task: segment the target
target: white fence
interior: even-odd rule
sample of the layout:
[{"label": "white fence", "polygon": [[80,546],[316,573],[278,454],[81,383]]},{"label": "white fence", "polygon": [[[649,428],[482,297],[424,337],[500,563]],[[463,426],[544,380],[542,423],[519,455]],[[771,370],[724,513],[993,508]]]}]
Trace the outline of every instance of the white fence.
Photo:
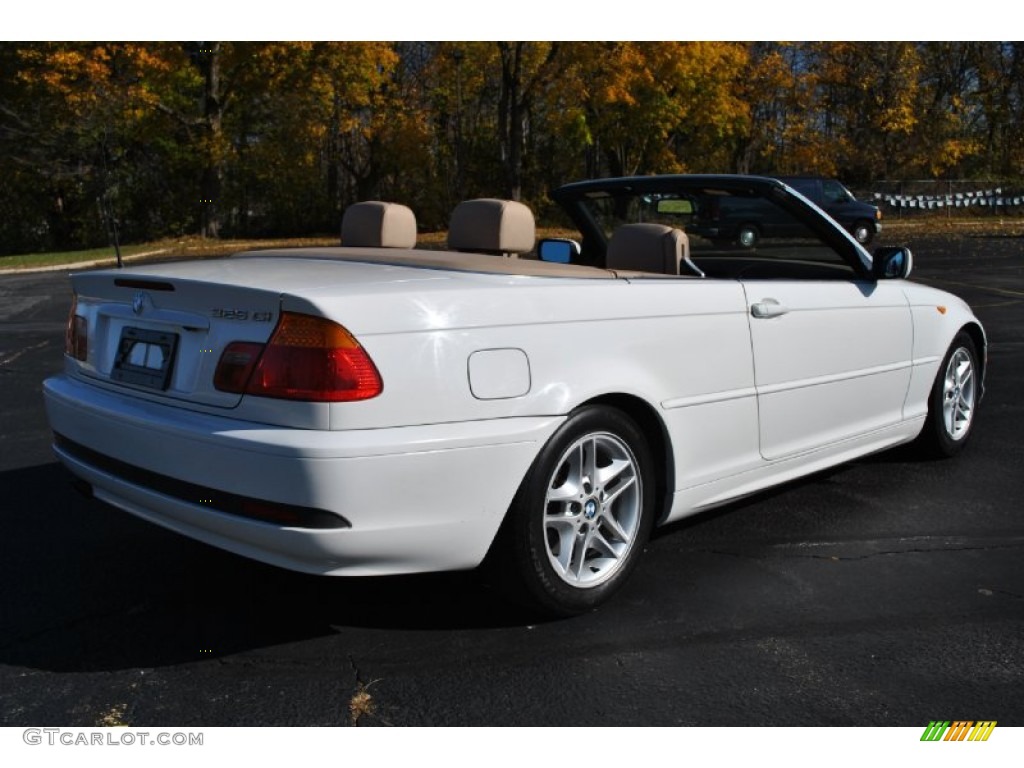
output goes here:
[{"label": "white fence", "polygon": [[927,180],[905,180],[901,181],[880,181],[861,191],[858,196],[879,206],[886,215],[898,218],[922,215],[943,215],[951,218],[955,216],[1024,216],[1024,184],[1016,182],[939,181]]}]

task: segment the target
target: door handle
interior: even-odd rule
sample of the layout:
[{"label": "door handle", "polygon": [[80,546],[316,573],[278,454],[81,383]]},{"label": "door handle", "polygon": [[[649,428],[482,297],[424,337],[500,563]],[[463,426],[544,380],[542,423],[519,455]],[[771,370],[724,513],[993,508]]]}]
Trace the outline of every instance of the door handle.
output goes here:
[{"label": "door handle", "polygon": [[789,309],[773,298],[766,298],[759,302],[755,303],[751,306],[751,313],[753,317],[761,319],[774,318],[788,313]]}]

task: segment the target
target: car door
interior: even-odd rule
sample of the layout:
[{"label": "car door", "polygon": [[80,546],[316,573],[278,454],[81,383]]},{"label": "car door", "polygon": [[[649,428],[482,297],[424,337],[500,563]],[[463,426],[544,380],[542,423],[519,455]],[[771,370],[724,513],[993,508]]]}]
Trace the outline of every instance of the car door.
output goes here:
[{"label": "car door", "polygon": [[912,329],[909,305],[899,283],[858,279],[821,279],[779,276],[741,279],[747,302],[755,371],[761,456],[773,461],[809,452],[900,422],[911,373]]}]

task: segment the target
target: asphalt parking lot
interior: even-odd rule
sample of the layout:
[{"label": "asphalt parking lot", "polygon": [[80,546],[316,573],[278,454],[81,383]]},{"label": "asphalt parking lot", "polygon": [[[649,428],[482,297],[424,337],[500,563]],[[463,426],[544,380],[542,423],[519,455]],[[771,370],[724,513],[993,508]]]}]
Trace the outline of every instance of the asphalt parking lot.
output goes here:
[{"label": "asphalt parking lot", "polygon": [[473,573],[394,579],[330,580],[284,572],[206,547],[77,495],[51,454],[40,381],[59,369],[70,289],[63,272],[0,277],[0,726],[94,725],[116,721],[136,726],[297,725],[926,725],[930,719],[996,720],[1001,725],[1024,725],[1024,241],[1021,237],[912,238],[917,280],[956,292],[971,303],[990,334],[990,371],[971,446],[958,459],[928,463],[900,449],[859,461],[658,532],[625,592],[603,610],[574,619],[539,624],[502,603]]}]

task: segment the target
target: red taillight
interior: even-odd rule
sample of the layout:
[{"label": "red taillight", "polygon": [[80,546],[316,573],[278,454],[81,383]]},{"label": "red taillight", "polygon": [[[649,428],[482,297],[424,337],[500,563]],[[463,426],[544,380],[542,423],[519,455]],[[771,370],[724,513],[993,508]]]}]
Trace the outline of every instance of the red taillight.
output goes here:
[{"label": "red taillight", "polygon": [[216,369],[214,379],[214,385],[218,390],[236,393],[243,393],[263,349],[264,345],[259,343],[245,342],[232,342],[225,349],[221,356]]},{"label": "red taillight", "polygon": [[382,391],[382,382],[376,368],[362,347],[345,328],[324,318],[288,312],[284,312],[267,345],[239,342],[230,344],[222,355],[215,374],[215,387],[224,391],[295,400],[330,402],[365,400],[376,396]]},{"label": "red taillight", "polygon": [[88,326],[86,318],[77,314],[77,297],[74,297],[72,303],[67,320],[65,340],[65,353],[77,360],[83,361],[87,360],[88,346]]}]

